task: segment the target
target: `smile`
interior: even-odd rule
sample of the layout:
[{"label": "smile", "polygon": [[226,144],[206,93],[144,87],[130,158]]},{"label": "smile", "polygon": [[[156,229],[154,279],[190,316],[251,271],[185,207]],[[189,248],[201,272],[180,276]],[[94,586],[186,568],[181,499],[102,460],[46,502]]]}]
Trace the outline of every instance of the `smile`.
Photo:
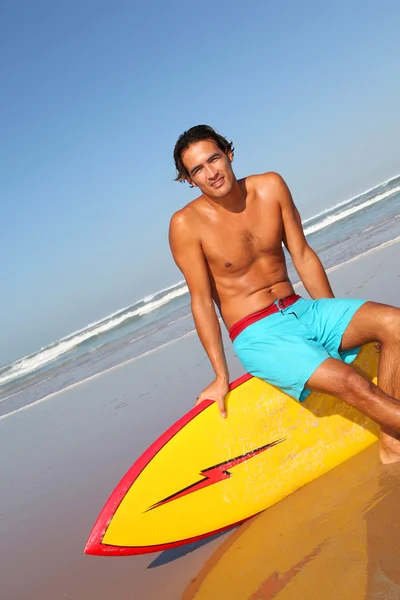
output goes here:
[{"label": "smile", "polygon": [[211,184],[213,188],[218,188],[222,186],[224,182],[224,177],[222,177],[212,184]]}]

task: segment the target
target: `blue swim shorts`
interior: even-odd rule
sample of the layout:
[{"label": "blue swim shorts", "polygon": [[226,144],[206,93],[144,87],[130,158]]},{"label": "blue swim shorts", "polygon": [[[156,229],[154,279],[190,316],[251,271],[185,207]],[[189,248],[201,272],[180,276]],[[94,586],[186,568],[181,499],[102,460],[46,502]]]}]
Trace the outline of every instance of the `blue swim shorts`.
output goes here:
[{"label": "blue swim shorts", "polygon": [[311,392],[305,388],[305,384],[313,373],[327,358],[331,357],[350,363],[356,358],[359,348],[339,353],[342,336],[355,313],[366,301],[351,299],[325,299],[311,300],[300,298],[288,307],[282,309],[283,300],[277,300],[275,304],[279,311],[251,322],[251,315],[245,319],[249,323],[234,339],[233,344],[236,353],[247,372],[276,386],[295,399],[303,401]]}]

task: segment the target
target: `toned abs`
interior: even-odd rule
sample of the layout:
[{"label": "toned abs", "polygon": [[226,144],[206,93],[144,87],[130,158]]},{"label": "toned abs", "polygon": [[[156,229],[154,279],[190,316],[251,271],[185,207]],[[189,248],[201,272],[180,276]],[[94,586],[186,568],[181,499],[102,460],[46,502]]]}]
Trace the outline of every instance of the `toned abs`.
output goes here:
[{"label": "toned abs", "polygon": [[211,284],[213,298],[219,308],[222,317],[228,329],[235,323],[242,318],[271,305],[277,299],[294,293],[293,287],[288,278],[285,258],[282,246],[283,225],[280,204],[276,198],[262,196],[251,188],[251,183],[248,179],[239,183],[248,186],[245,207],[239,212],[232,212],[224,208],[211,206],[202,197],[190,204],[195,213],[192,217],[196,222],[196,232],[207,262]]}]

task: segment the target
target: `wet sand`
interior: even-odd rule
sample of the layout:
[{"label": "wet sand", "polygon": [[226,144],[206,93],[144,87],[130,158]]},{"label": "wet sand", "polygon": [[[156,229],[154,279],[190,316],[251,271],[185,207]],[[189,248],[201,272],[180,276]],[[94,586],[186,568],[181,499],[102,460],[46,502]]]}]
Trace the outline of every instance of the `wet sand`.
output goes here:
[{"label": "wet sand", "polygon": [[[351,600],[400,598],[399,532],[397,515],[399,479],[378,463],[376,445],[325,476],[304,488],[240,528],[210,541],[157,554],[122,558],[84,557],[83,548],[97,515],[117,482],[148,445],[191,406],[199,391],[212,378],[211,369],[195,335],[190,335],[153,353],[75,386],[0,420],[0,535],[1,599],[20,600],[35,598],[43,600],[132,600],[175,600],[194,591],[192,580],[200,581],[220,559],[215,553],[223,547],[226,551],[259,519],[273,518],[276,536],[279,532],[276,523],[289,519],[291,512],[301,513],[309,528],[320,527],[319,515],[337,519],[336,506],[347,506],[349,485],[358,499],[356,515],[364,514],[366,525],[365,553],[367,562],[364,591],[353,593]],[[330,277],[336,295],[359,297],[400,305],[400,243],[395,243],[332,271]],[[315,589],[300,587],[300,576],[291,577],[290,587],[282,588],[279,598],[335,598],[335,583],[340,576],[340,568],[330,570],[335,555],[348,552],[352,534],[344,527],[330,532],[335,550],[328,561],[320,564],[312,555],[306,564]],[[232,380],[243,372],[225,335]],[[318,501],[321,485],[331,490],[330,511],[324,513]],[[249,579],[256,583],[251,567],[259,561],[251,543],[247,546]],[[301,538],[295,528],[287,533],[288,544],[302,545]],[[257,600],[279,596],[261,590]],[[369,493],[375,487],[378,501],[372,506]],[[280,571],[279,563],[265,575]],[[313,552],[304,547],[303,558]],[[337,475],[344,468],[347,476]],[[330,585],[330,597],[324,590]]]}]

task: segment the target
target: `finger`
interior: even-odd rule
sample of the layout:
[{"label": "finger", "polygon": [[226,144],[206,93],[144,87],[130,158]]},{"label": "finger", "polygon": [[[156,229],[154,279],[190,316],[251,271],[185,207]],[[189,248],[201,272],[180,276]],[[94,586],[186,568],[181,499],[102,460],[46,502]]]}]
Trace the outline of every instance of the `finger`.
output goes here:
[{"label": "finger", "polygon": [[220,400],[222,401],[218,401],[218,404],[220,412],[222,418],[226,418],[227,417],[227,413],[224,400]]}]

